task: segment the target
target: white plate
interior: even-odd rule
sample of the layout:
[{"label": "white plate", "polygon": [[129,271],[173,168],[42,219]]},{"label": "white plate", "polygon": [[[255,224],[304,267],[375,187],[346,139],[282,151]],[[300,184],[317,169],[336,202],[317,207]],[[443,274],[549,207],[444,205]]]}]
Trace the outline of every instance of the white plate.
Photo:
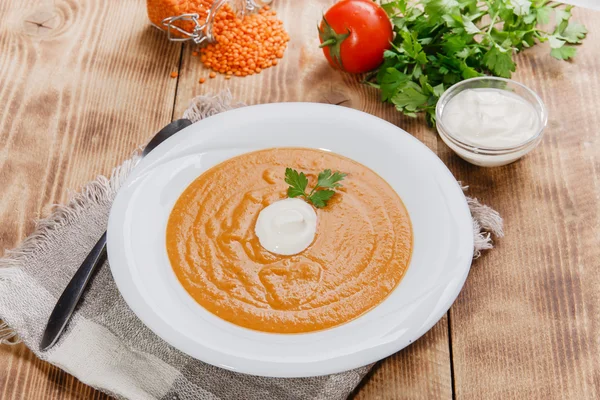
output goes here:
[{"label": "white plate", "polygon": [[[461,290],[470,268],[473,249],[472,223],[466,200],[456,180],[437,156],[418,140],[392,124],[365,113],[342,107],[308,103],[280,103],[241,108],[214,116],[188,127],[159,146],[137,166],[121,188],[111,210],[108,227],[108,252],[111,270],[119,290],[130,307],[149,328],[174,347],[198,359],[223,368],[250,374],[275,377],[303,377],[335,373],[365,365],[397,352],[416,340],[433,326],[446,312]],[[286,146],[321,148],[349,157],[371,168],[387,181],[400,195],[411,217],[414,233],[414,251],[408,271],[399,285],[383,303],[354,321],[332,329],[313,333],[288,335],[264,333],[243,328],[220,319],[197,304],[180,285],[170,265],[165,248],[166,225],[171,209],[181,193],[192,181],[210,167],[233,156],[259,149]]]}]

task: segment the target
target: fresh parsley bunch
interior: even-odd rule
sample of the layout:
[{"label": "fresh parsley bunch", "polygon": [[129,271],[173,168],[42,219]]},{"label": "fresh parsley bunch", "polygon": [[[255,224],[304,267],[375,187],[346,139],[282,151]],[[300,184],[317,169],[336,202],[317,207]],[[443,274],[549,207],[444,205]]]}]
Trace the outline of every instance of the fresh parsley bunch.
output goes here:
[{"label": "fresh parsley bunch", "polygon": [[[418,112],[425,112],[428,123],[435,126],[435,106],[444,90],[461,80],[488,74],[509,78],[515,70],[514,54],[539,42],[549,42],[552,56],[558,59],[567,60],[575,56],[576,48],[572,45],[581,43],[588,30],[580,23],[570,21],[572,6],[561,7],[561,4],[545,0],[422,0],[417,2],[409,0],[382,0],[382,6],[391,18],[396,34],[392,49],[384,52],[384,62],[375,73],[368,77],[368,83],[381,89],[382,100],[394,104],[398,110],[414,118]],[[549,30],[541,28],[549,24],[554,14],[554,28]]]}]

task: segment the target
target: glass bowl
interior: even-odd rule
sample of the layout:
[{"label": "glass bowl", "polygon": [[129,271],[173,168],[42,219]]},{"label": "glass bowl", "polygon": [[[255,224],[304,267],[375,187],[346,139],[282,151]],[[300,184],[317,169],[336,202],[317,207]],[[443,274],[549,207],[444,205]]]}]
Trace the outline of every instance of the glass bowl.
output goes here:
[{"label": "glass bowl", "polygon": [[[436,124],[438,132],[444,142],[459,156],[470,163],[479,166],[490,167],[506,165],[519,159],[535,148],[541,140],[547,123],[548,114],[545,105],[537,94],[522,84],[509,79],[494,77],[478,77],[462,81],[452,86],[442,94],[436,106]],[[485,147],[469,141],[455,132],[450,131],[444,124],[444,109],[451,99],[463,90],[476,88],[492,88],[505,90],[517,95],[532,105],[539,119],[539,130],[531,137],[513,146],[507,147]]]}]

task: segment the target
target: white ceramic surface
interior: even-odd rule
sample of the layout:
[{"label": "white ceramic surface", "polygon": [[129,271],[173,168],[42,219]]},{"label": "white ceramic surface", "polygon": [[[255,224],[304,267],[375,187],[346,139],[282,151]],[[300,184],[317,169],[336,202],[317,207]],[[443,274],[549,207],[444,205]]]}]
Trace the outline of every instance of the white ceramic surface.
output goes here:
[{"label": "white ceramic surface", "polygon": [[[118,193],[110,214],[108,229],[108,255],[113,276],[122,295],[130,307],[147,326],[171,345],[198,359],[223,368],[256,375],[279,377],[303,377],[335,373],[365,365],[397,352],[416,340],[433,326],[447,311],[463,286],[471,264],[473,248],[472,223],[466,200],[457,182],[437,156],[418,140],[392,124],[365,113],[342,107],[309,103],[280,103],[241,108],[214,116],[188,127],[159,146],[137,166]],[[181,193],[194,179],[211,166],[238,154],[265,148],[288,146],[326,149],[351,158],[371,168],[391,184],[404,201],[412,220],[414,231],[414,251],[410,266],[402,282],[383,303],[359,318],[341,326],[320,332],[288,335],[263,333],[242,328],[220,319],[197,304],[180,285],[169,263],[165,246],[165,230],[170,211]]]}]

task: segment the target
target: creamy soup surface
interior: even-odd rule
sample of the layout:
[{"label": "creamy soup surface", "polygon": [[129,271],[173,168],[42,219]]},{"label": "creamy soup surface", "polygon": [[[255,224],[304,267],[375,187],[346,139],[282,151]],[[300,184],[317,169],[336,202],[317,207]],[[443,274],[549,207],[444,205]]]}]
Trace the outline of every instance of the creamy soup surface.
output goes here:
[{"label": "creamy soup surface", "polygon": [[[379,304],[393,291],[405,274],[412,254],[413,238],[410,218],[399,196],[381,177],[363,165],[336,154],[319,150],[296,148],[276,148],[245,154],[228,160],[208,170],[190,184],[177,201],[169,218],[166,235],[167,252],[174,272],[186,291],[204,308],[221,318],[242,327],[274,333],[299,333],[316,331],[336,326],[353,320]],[[347,173],[342,185],[324,208],[316,208],[317,226],[314,241],[301,253],[289,256],[278,255],[263,249],[255,233],[255,224],[260,211],[274,202],[286,198],[288,185],[283,179],[287,166],[303,172],[309,177],[309,187],[313,187],[319,172],[328,169]]]}]

